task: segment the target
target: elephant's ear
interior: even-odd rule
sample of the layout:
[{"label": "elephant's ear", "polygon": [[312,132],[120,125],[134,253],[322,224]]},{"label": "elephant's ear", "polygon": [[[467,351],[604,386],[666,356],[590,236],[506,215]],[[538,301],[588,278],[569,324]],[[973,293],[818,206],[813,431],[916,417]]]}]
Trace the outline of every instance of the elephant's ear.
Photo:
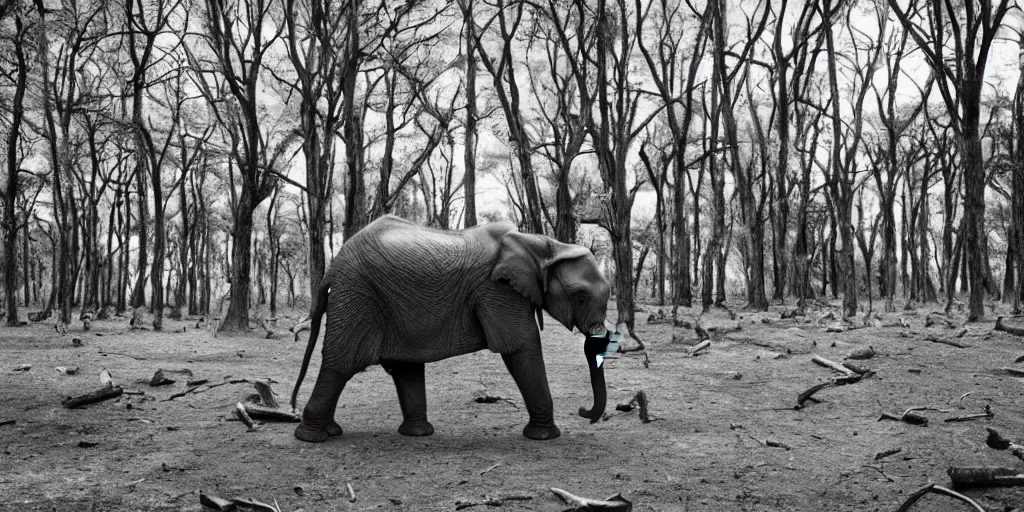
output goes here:
[{"label": "elephant's ear", "polygon": [[553,242],[552,253],[551,257],[545,260],[542,265],[543,290],[546,294],[550,269],[560,262],[584,257],[593,254],[589,249],[581,246],[559,242]]},{"label": "elephant's ear", "polygon": [[506,234],[501,240],[498,259],[490,275],[493,280],[506,280],[512,288],[527,298],[535,305],[540,306],[543,301],[544,284],[542,280],[542,270],[541,261],[547,244],[538,237],[513,231]]}]

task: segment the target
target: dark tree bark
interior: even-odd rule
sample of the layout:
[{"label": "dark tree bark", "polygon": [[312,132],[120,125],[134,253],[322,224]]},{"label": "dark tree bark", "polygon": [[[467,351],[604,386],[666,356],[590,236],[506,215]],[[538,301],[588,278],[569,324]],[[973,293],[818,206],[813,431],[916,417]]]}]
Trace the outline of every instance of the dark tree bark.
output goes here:
[{"label": "dark tree bark", "polygon": [[[7,325],[18,326],[17,287],[17,239],[19,227],[17,220],[15,204],[19,193],[19,157],[18,144],[21,137],[21,127],[25,112],[24,99],[27,87],[28,63],[25,51],[28,44],[28,28],[20,13],[14,15],[15,33],[12,41],[16,66],[15,91],[11,106],[11,121],[7,138],[7,182],[4,195],[4,208],[2,220],[4,231],[4,281]],[[27,298],[28,288],[27,278],[28,272],[27,249],[21,262],[22,273],[26,276],[25,291]],[[27,244],[27,213],[25,219],[25,241]]]},{"label": "dark tree bark", "polygon": [[[906,31],[912,36],[933,70],[953,128],[959,137],[965,185],[963,246],[965,251],[970,289],[968,321],[984,320],[984,301],[987,283],[992,285],[987,262],[987,238],[985,228],[985,197],[986,176],[981,151],[981,132],[980,127],[981,95],[990,48],[1004,17],[1009,9],[1009,0],[970,0],[956,4],[934,0],[929,9],[922,11],[913,1],[907,9],[900,8],[898,0],[889,0],[889,4]],[[954,54],[949,57],[943,53],[948,47],[943,40],[952,31]],[[919,18],[923,18],[925,26],[914,22]]]}]

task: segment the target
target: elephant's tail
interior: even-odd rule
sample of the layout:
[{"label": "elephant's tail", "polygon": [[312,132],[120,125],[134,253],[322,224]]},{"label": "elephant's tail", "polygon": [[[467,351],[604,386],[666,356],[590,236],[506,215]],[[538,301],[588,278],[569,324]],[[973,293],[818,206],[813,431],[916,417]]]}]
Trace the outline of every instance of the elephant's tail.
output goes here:
[{"label": "elephant's tail", "polygon": [[296,409],[297,394],[306,375],[308,367],[318,336],[323,315],[326,309],[328,300],[330,286],[328,280],[325,275],[321,280],[314,302],[312,311],[309,337],[302,364],[298,377],[292,392],[290,404],[293,411]]}]

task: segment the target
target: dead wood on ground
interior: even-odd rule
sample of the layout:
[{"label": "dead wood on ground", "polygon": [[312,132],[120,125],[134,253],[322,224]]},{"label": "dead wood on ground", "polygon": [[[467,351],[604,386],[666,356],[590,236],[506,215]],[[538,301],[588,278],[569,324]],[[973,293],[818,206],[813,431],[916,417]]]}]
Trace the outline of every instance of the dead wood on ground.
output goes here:
[{"label": "dead wood on ground", "polygon": [[549,489],[555,494],[566,504],[572,507],[566,510],[582,512],[582,511],[593,512],[630,512],[632,509],[632,503],[627,500],[619,493],[616,494],[604,500],[595,500],[577,496],[558,488]]},{"label": "dead wood on ground", "polygon": [[1001,316],[997,318],[995,325],[994,330],[1004,332],[1018,336],[1024,336],[1024,328],[1010,325],[1007,325],[1004,321],[1004,317]]},{"label": "dead wood on ground", "polygon": [[120,396],[123,392],[122,386],[115,386],[109,382],[104,387],[85,394],[65,398],[61,404],[66,408],[75,408],[94,403],[106,400]]},{"label": "dead wood on ground", "polygon": [[1024,461],[1024,445],[1014,442],[1003,436],[1000,432],[993,428],[987,427],[988,435],[985,443],[991,448],[998,450],[1009,450],[1016,457]]},{"label": "dead wood on ground", "polygon": [[639,407],[639,417],[643,423],[650,423],[652,420],[649,414],[647,394],[642,390],[638,390],[634,395],[630,401],[626,403],[616,405],[616,410],[623,412],[631,412],[635,407]]},{"label": "dead wood on ground", "polygon": [[812,362],[826,368],[832,369],[848,377],[856,376],[856,372],[840,364],[825,358],[818,355],[812,355]]},{"label": "dead wood on ground", "polygon": [[952,339],[939,336],[935,334],[930,334],[925,337],[926,340],[933,342],[947,345],[959,348],[969,348],[970,345],[963,344]]},{"label": "dead wood on ground", "polygon": [[688,351],[689,355],[694,356],[698,355],[698,353],[705,349],[709,348],[711,344],[711,339],[705,339],[693,347]]},{"label": "dead wood on ground", "polygon": [[456,504],[455,510],[461,510],[478,506],[484,506],[499,507],[507,505],[508,502],[533,500],[533,496],[516,494],[511,494],[494,497],[486,497],[482,500],[464,501],[457,501]]},{"label": "dead wood on ground", "polygon": [[930,483],[911,494],[903,503],[896,512],[906,512],[910,510],[910,507],[928,493],[933,493],[948,496],[962,501],[970,505],[977,511],[986,512],[981,506],[969,498],[952,490],[937,485],[933,483]]},{"label": "dead wood on ground", "polygon": [[990,405],[986,404],[985,407],[985,412],[981,413],[977,413],[958,416],[945,419],[944,422],[961,422],[968,421],[976,419],[985,419],[994,417],[994,414],[991,409]]},{"label": "dead wood on ground", "polygon": [[245,403],[243,406],[246,412],[251,418],[272,421],[295,422],[301,421],[301,416],[297,413],[278,408],[272,408],[257,404]]},{"label": "dead wood on ground", "polygon": [[154,387],[172,384],[177,381],[166,377],[162,369],[158,369],[154,374],[150,381],[150,386]]},{"label": "dead wood on ground", "polygon": [[954,489],[962,489],[1011,486],[1024,486],[1024,473],[1021,469],[995,466],[952,466],[947,471]]},{"label": "dead wood on ground", "polygon": [[952,319],[947,316],[937,312],[931,312],[926,316],[925,323],[925,327],[930,327],[934,325],[942,326],[949,329],[953,329],[959,327],[960,323]]},{"label": "dead wood on ground", "polygon": [[916,406],[907,409],[902,414],[896,415],[883,412],[877,421],[886,420],[890,420],[903,422],[914,425],[918,425],[926,427],[928,423],[928,418],[916,413],[917,411],[930,410],[938,410],[934,408],[926,406]]},{"label": "dead wood on ground", "polygon": [[235,406],[234,412],[237,418],[248,427],[249,431],[253,431],[257,429],[257,425],[255,421],[251,418],[247,411],[245,406],[241,402],[237,402]]},{"label": "dead wood on ground", "polygon": [[254,387],[259,394],[260,398],[260,403],[265,406],[271,408],[279,408],[280,406],[275,397],[269,383],[255,379],[252,383]]}]

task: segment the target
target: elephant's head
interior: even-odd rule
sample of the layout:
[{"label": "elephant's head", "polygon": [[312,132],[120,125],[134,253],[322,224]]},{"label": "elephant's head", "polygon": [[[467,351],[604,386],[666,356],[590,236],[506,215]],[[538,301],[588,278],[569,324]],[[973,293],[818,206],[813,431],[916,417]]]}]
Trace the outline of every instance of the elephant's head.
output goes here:
[{"label": "elephant's head", "polygon": [[[580,413],[594,421],[603,413],[606,403],[603,369],[597,365],[596,357],[607,343],[607,331],[604,325],[610,293],[610,286],[599,270],[597,260],[590,250],[581,246],[563,243],[545,236],[511,232],[502,237],[498,258],[491,275],[492,279],[508,281],[511,286],[528,299],[538,308],[542,308],[568,329],[577,329],[587,336],[585,352],[591,372],[595,406],[590,410],[581,409]],[[538,309],[538,320],[543,328],[541,317]],[[601,343],[600,351],[595,347]]]}]

